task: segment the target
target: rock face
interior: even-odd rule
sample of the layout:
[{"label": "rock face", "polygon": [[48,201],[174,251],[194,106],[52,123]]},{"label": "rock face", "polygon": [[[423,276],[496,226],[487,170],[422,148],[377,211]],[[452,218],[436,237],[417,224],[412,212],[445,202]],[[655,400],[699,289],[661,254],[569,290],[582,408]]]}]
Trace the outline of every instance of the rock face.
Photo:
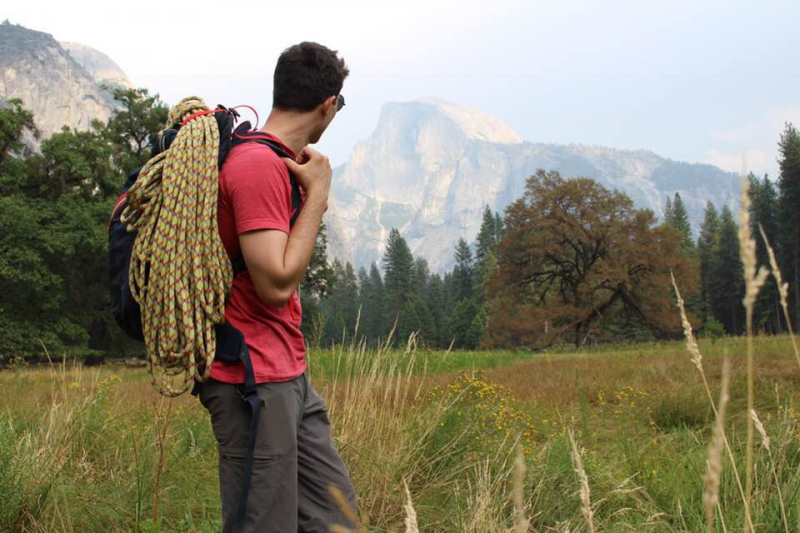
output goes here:
[{"label": "rock face", "polygon": [[696,232],[699,226],[706,203],[735,205],[738,194],[738,177],[713,166],[672,161],[645,150],[632,151],[590,146],[548,144],[523,142],[516,133],[498,119],[480,111],[433,100],[423,100],[409,103],[392,103],[384,105],[377,127],[371,137],[355,147],[347,164],[335,172],[329,211],[326,216],[332,255],[343,261],[351,261],[357,268],[381,260],[391,228],[398,228],[415,254],[425,257],[434,272],[452,268],[454,247],[461,236],[472,242],[478,231],[484,206],[499,211],[522,195],[526,178],[540,168],[559,171],[564,178],[582,176],[596,179],[606,187],[626,192],[638,207],[649,208],[661,217],[666,196],[680,192]]},{"label": "rock face", "polygon": [[[94,76],[69,54],[51,35],[4,22],[0,27],[0,99],[21,98],[24,106],[34,112],[34,119],[44,137],[60,130],[63,125],[83,130],[88,129],[93,119],[105,121],[110,117],[114,108],[113,99],[109,93],[101,89]],[[106,63],[97,60],[97,74],[104,77],[111,70]],[[85,57],[95,57],[88,48],[79,54]],[[109,79],[113,81],[120,77],[115,74]]]},{"label": "rock face", "polygon": [[82,44],[61,41],[59,43],[63,49],[94,78],[97,83],[125,88],[132,88],[132,84],[119,66],[108,56],[97,50]]}]

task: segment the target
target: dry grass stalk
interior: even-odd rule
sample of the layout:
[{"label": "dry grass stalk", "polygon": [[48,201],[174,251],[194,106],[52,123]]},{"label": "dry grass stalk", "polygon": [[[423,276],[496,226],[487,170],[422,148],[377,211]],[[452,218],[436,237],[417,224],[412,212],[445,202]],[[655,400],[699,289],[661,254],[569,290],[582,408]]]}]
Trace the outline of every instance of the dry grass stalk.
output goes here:
[{"label": "dry grass stalk", "polygon": [[[751,234],[751,219],[750,215],[751,201],[749,190],[749,184],[743,167],[740,186],[741,191],[739,215],[739,227],[738,234],[740,246],[740,257],[742,262],[745,285],[745,294],[743,301],[746,311],[747,335],[747,372],[748,412],[754,409],[754,384],[753,313],[755,300],[769,273],[767,269],[762,266],[757,273],[756,243]],[[751,519],[751,503],[753,487],[754,447],[754,423],[752,417],[747,418],[747,442],[745,482],[745,533],[752,532]]]},{"label": "dry grass stalk", "polygon": [[760,420],[755,410],[750,410],[749,413],[750,416],[753,420],[755,427],[759,433],[762,439],[762,445],[770,452],[770,440],[761,421]]},{"label": "dry grass stalk", "polygon": [[785,530],[786,533],[789,533],[788,521],[785,510],[785,504],[782,493],[780,483],[780,479],[777,473],[777,469],[770,447],[771,441],[766,431],[755,410],[750,410],[749,415],[762,439],[762,444],[768,453],[778,495],[779,499],[781,512]]},{"label": "dry grass stalk", "polygon": [[578,476],[581,486],[580,493],[582,508],[582,513],[589,529],[591,533],[595,533],[595,527],[593,521],[593,513],[591,504],[589,483],[588,478],[583,465],[581,456],[574,437],[574,433],[571,428],[568,433],[572,450],[572,457],[575,471]]},{"label": "dry grass stalk", "polygon": [[708,453],[707,469],[703,499],[706,515],[707,533],[714,533],[714,517],[719,498],[719,491],[722,468],[722,451],[724,447],[725,438],[724,419],[729,398],[730,364],[727,357],[723,362],[721,389],[719,403],[717,410],[718,414],[714,428],[712,440]]},{"label": "dry grass stalk", "polygon": [[515,533],[524,533],[528,531],[529,522],[526,516],[524,505],[524,491],[525,469],[525,461],[522,451],[518,450],[515,461],[513,485],[513,495],[515,511]]},{"label": "dry grass stalk", "polygon": [[[329,485],[328,489],[336,504],[348,520],[357,526],[358,522],[358,518],[354,509],[350,505],[347,499],[340,489],[334,485]],[[343,528],[343,530],[347,530],[347,528]]]},{"label": "dry grass stalk", "polygon": [[[673,274],[671,273],[671,278],[676,295],[677,303],[681,316],[688,351],[692,354],[692,361],[698,369],[702,379],[706,393],[716,420],[720,420],[720,414],[714,401],[711,392],[704,370],[702,363],[702,357],[686,314],[684,303]],[[743,502],[746,501],[746,496],[731,448],[723,431],[721,435],[726,453],[730,461],[732,470]],[[751,532],[753,527],[750,515],[746,513],[746,521]]]},{"label": "dry grass stalk", "polygon": [[414,508],[411,496],[407,483],[404,480],[404,487],[406,498],[404,505],[405,517],[405,533],[419,533],[419,531],[416,512]]},{"label": "dry grass stalk", "polygon": [[702,364],[702,356],[693,333],[693,330],[686,313],[684,303],[672,271],[670,271],[671,280],[676,294],[678,308],[679,308],[684,334],[686,341],[687,348],[692,357],[691,361],[701,373],[704,377],[704,372]]},{"label": "dry grass stalk", "polygon": [[[158,461],[156,469],[155,486],[153,497],[154,501],[153,510],[153,519],[156,524],[158,522],[160,493],[162,477],[165,469],[165,444],[167,433],[171,424],[171,417],[174,397],[170,397],[166,398],[162,396],[155,411],[154,420],[154,428],[156,432],[156,442],[158,450]],[[166,400],[167,408],[165,417],[162,414],[164,409],[163,405]]]},{"label": "dry grass stalk", "polygon": [[789,286],[788,282],[783,282],[781,272],[775,256],[774,251],[762,226],[759,223],[759,229],[767,251],[772,272],[778,288],[780,302],[786,321],[787,327],[795,356],[800,367],[800,351],[794,333],[788,305],[788,292]]}]

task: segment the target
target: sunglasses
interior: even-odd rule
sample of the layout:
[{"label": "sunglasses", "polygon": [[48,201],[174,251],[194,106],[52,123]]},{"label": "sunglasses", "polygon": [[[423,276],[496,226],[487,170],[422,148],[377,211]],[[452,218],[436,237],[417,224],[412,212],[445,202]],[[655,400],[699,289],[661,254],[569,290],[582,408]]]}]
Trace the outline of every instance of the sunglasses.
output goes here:
[{"label": "sunglasses", "polygon": [[337,112],[341,110],[344,106],[345,105],[345,101],[344,97],[340,94],[336,96],[336,110]]}]

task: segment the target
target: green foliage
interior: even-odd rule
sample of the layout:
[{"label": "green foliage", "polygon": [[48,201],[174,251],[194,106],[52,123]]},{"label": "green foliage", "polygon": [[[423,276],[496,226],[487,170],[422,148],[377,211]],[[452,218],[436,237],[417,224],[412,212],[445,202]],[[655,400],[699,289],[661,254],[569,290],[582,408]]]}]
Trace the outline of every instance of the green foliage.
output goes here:
[{"label": "green foliage", "polygon": [[163,128],[167,120],[169,109],[160,99],[158,95],[150,95],[148,90],[144,88],[112,88],[112,93],[116,101],[120,104],[121,108],[102,129],[103,136],[114,148],[114,158],[115,166],[125,175],[129,174],[136,168],[144,164],[149,157],[149,148],[158,132]]},{"label": "green foliage", "polygon": [[722,210],[717,245],[711,265],[712,308],[715,318],[721,322],[729,334],[741,334],[744,327],[744,310],[741,303],[744,292],[744,283],[740,255],[738,235],[738,226],[729,207],[725,205]]},{"label": "green foliage", "polygon": [[[769,259],[765,243],[761,237],[759,226],[763,228],[768,237],[773,240],[779,235],[777,215],[778,207],[778,197],[776,188],[766,175],[761,180],[752,174],[748,178],[752,202],[751,213],[752,226],[751,230],[756,240],[756,252],[758,265],[769,265]],[[758,330],[774,334],[781,333],[784,329],[777,289],[774,283],[766,283],[759,292],[754,309],[754,322]]]},{"label": "green foliage", "polygon": [[789,298],[795,324],[795,331],[800,330],[800,152],[800,133],[791,123],[787,123],[781,137],[779,145],[780,157],[779,162],[780,168],[778,210],[778,216],[779,234],[776,240],[779,245],[780,259],[783,276],[793,287]]},{"label": "green foliage", "polygon": [[33,113],[23,107],[23,101],[17,98],[13,98],[6,101],[6,106],[0,108],[0,173],[3,169],[2,166],[5,161],[13,156],[24,156],[29,154],[29,151],[23,142],[23,135],[25,131],[30,131],[35,138],[39,138],[39,133],[36,129],[33,119]]},{"label": "green foliage", "polygon": [[[412,293],[412,272],[414,259],[406,241],[400,235],[398,229],[391,229],[384,258],[386,298],[390,306],[390,311],[395,311],[401,309],[409,299]],[[389,318],[393,320],[394,316]]]},{"label": "green foliage", "polygon": [[713,270],[713,265],[718,244],[720,222],[718,213],[716,208],[710,201],[706,208],[700,234],[698,240],[698,254],[701,284],[702,316],[704,321],[707,320],[712,308],[712,300],[716,297],[715,292],[714,279],[712,278]]},{"label": "green foliage", "polygon": [[453,270],[454,298],[457,303],[470,298],[473,294],[474,276],[474,267],[471,249],[465,239],[461,238],[456,245],[455,254],[455,265]]},{"label": "green foliage", "polygon": [[665,221],[666,225],[677,231],[681,238],[681,252],[685,257],[694,258],[696,255],[696,251],[688,215],[679,193],[675,192],[674,199],[670,204],[668,199]]},{"label": "green foliage", "polygon": [[[133,163],[139,164],[147,158],[145,137],[156,133],[163,124],[167,109],[154,97],[149,97],[146,90],[114,91],[121,99],[122,110],[105,125],[95,122],[89,131],[63,129],[41,143],[41,154],[34,154],[25,148],[22,135],[33,128],[33,115],[14,99],[8,108],[0,109],[0,295],[0,360],[19,355],[43,356],[45,348],[59,357],[63,353],[84,355],[108,352],[113,345],[115,355],[122,355],[133,344],[125,341],[111,318],[108,285],[107,224],[117,193]],[[134,148],[130,140],[140,143]],[[134,134],[126,136],[126,129]]]},{"label": "green foliage", "polygon": [[479,347],[480,337],[483,332],[485,321],[485,314],[475,299],[470,298],[465,300],[461,300],[454,309],[451,324],[451,331],[455,340],[454,346],[459,348],[474,349]]},{"label": "green foliage", "polygon": [[370,267],[369,273],[368,284],[361,286],[361,290],[363,306],[364,330],[368,337],[375,339],[379,338],[386,334],[386,307],[385,287],[377,266],[373,263]]}]

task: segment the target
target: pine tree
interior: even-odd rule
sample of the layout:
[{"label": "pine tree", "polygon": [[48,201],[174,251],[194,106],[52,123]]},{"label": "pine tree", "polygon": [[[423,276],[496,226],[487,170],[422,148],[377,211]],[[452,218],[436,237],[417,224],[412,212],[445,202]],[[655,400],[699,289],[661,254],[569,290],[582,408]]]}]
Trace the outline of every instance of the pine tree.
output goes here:
[{"label": "pine tree", "polygon": [[664,221],[668,223],[671,219],[673,215],[673,207],[671,197],[668,195],[666,199],[666,203],[664,213]]},{"label": "pine tree", "polygon": [[439,274],[435,274],[430,277],[428,285],[428,290],[425,296],[425,301],[431,314],[432,330],[433,331],[432,338],[428,339],[429,343],[436,347],[446,347],[446,341],[444,333],[444,311],[445,307],[444,288],[443,280]]},{"label": "pine tree", "polygon": [[334,273],[327,259],[327,251],[328,243],[326,227],[323,222],[320,227],[310,261],[307,269],[300,284],[300,292],[303,297],[312,297],[319,299],[324,297],[333,280]]},{"label": "pine tree", "polygon": [[484,301],[485,285],[490,270],[495,261],[495,247],[497,242],[496,233],[496,221],[493,214],[487,205],[484,211],[482,223],[477,238],[474,271],[474,290],[480,302]]},{"label": "pine tree", "polygon": [[386,312],[385,289],[379,270],[375,264],[371,264],[367,283],[362,283],[361,296],[362,294],[362,330],[366,336],[374,341],[381,339],[386,335]]},{"label": "pine tree", "polygon": [[343,310],[344,304],[343,298],[345,295],[344,265],[336,258],[331,267],[333,274],[333,279],[325,298],[322,301],[320,305],[320,312],[324,320],[323,336],[320,344],[329,345],[332,343],[341,343],[343,334],[346,330],[346,321]]},{"label": "pine tree", "polygon": [[444,310],[440,326],[440,337],[444,346],[449,346],[453,338],[452,331],[452,319],[453,311],[457,303],[454,276],[452,271],[445,273],[442,279],[444,306]]},{"label": "pine tree", "polygon": [[412,291],[415,296],[420,299],[424,299],[428,289],[428,285],[430,278],[430,270],[426,259],[422,257],[417,257],[414,262],[412,273]]},{"label": "pine tree", "polygon": [[465,300],[471,297],[473,293],[474,273],[474,269],[472,253],[465,239],[460,238],[456,246],[455,253],[455,266],[453,270],[454,293],[455,301],[458,302]]},{"label": "pine tree", "polygon": [[800,133],[791,123],[787,123],[779,144],[780,155],[779,202],[779,235],[778,239],[782,271],[784,279],[790,283],[792,313],[796,331],[800,329]]},{"label": "pine tree", "polygon": [[730,209],[727,205],[723,207],[714,259],[712,263],[711,284],[711,294],[712,308],[715,317],[724,327],[729,334],[737,335],[742,333],[744,324],[744,310],[742,304],[742,300],[744,293],[744,283],[739,250],[738,227]]},{"label": "pine tree", "polygon": [[700,273],[701,295],[702,306],[701,309],[702,318],[704,323],[710,317],[714,317],[711,313],[712,305],[711,306],[712,297],[713,273],[715,256],[718,246],[718,242],[720,222],[718,213],[714,205],[708,201],[697,245]]},{"label": "pine tree", "polygon": [[301,298],[301,303],[303,311],[303,319],[301,325],[301,330],[311,345],[318,345],[323,341],[325,317],[322,310],[322,303],[334,282],[334,272],[327,260],[327,248],[328,244],[326,230],[324,222],[320,227],[308,268],[301,281],[298,293]]},{"label": "pine tree", "polygon": [[499,242],[503,234],[505,229],[504,222],[499,213],[495,211],[495,242]]},{"label": "pine tree", "polygon": [[681,247],[682,254],[686,257],[692,258],[696,257],[696,251],[692,235],[691,226],[688,215],[679,193],[676,192],[670,208],[668,206],[668,214],[665,222],[682,236]]},{"label": "pine tree", "polygon": [[[763,228],[769,239],[773,241],[778,233],[777,219],[778,199],[775,187],[765,174],[762,181],[752,174],[749,177],[750,193],[752,201],[751,214],[752,226],[751,230],[756,239],[756,247],[757,261],[759,265],[769,265],[769,259],[766,247],[760,235],[759,225]],[[780,333],[783,329],[783,322],[777,289],[774,283],[767,282],[760,291],[755,305],[754,320],[759,329],[771,333]]]},{"label": "pine tree", "polygon": [[483,330],[482,324],[486,317],[475,319],[484,312],[482,307],[478,305],[474,298],[469,298],[460,301],[454,309],[451,323],[452,333],[455,339],[454,346],[458,348],[473,349],[478,347]]},{"label": "pine tree", "polygon": [[413,293],[412,286],[412,274],[414,259],[409,247],[397,229],[392,229],[389,236],[386,251],[384,255],[385,274],[384,283],[386,291],[387,305],[391,321],[398,314]]}]

